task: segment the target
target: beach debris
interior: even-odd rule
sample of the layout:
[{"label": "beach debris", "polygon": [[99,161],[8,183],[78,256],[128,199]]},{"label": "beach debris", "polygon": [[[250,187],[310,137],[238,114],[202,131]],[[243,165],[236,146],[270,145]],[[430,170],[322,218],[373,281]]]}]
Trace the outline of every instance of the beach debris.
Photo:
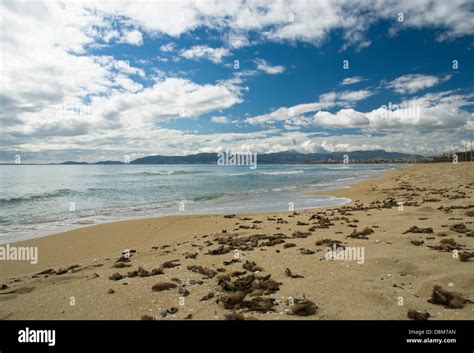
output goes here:
[{"label": "beach debris", "polygon": [[288,268],[286,268],[285,273],[288,277],[295,278],[303,278],[305,277],[297,274],[295,274]]},{"label": "beach debris", "polygon": [[145,268],[139,267],[138,268],[138,269],[127,273],[127,277],[128,277],[132,278],[137,276],[140,277],[146,277],[164,274],[163,269],[161,268],[155,268],[150,271],[143,269]]},{"label": "beach debris", "polygon": [[112,267],[117,268],[122,268],[129,267],[132,265],[124,262],[119,261],[121,262],[115,262],[112,266]]},{"label": "beach debris", "polygon": [[288,248],[294,247],[297,245],[294,243],[285,243],[283,246],[283,248],[287,249]]},{"label": "beach debris", "polygon": [[273,238],[275,239],[270,239],[270,240],[261,244],[260,245],[260,246],[264,246],[268,247],[284,243],[286,242],[282,239],[277,239]]},{"label": "beach debris", "polygon": [[217,273],[217,272],[211,269],[202,267],[202,266],[191,265],[186,267],[188,268],[187,269],[193,272],[202,274],[208,278],[210,278],[214,277]]},{"label": "beach debris", "polygon": [[361,231],[359,233],[355,228],[352,232],[348,237],[358,239],[368,239],[368,235],[369,235],[375,232],[371,229],[372,228],[366,227]]},{"label": "beach debris", "polygon": [[163,268],[173,268],[179,266],[180,266],[179,260],[177,258],[176,260],[172,260],[164,262],[161,266]]},{"label": "beach debris", "polygon": [[454,250],[460,250],[464,247],[456,242],[453,238],[444,238],[439,241],[440,245],[436,246],[427,246],[432,249],[437,250],[444,252],[450,252]]},{"label": "beach debris", "polygon": [[293,231],[292,237],[295,238],[306,238],[310,236],[311,236],[312,233],[310,232],[295,231],[294,233]]},{"label": "beach debris", "polygon": [[53,269],[52,268],[36,273],[33,277],[40,275],[48,275],[56,273],[57,272]]},{"label": "beach debris", "polygon": [[437,304],[442,305],[448,308],[455,309],[463,308],[465,304],[470,303],[474,303],[474,302],[468,299],[463,297],[460,293],[454,292],[450,292],[444,289],[439,285],[435,285],[433,289],[432,295],[428,302],[433,304]]},{"label": "beach debris", "polygon": [[77,265],[72,265],[66,268],[62,268],[58,269],[58,272],[57,270],[56,275],[61,275],[66,273],[71,270],[75,269],[79,267],[81,267],[82,266],[75,264]]},{"label": "beach debris", "polygon": [[178,289],[178,293],[182,295],[184,297],[185,297],[189,296],[190,292],[185,288],[181,287],[179,288]]},{"label": "beach debris", "polygon": [[315,251],[309,249],[303,248],[300,249],[300,254],[306,255],[310,255],[315,253]]},{"label": "beach debris", "polygon": [[238,313],[234,311],[230,313],[226,313],[224,316],[226,320],[236,320],[241,321],[245,320],[245,316],[241,313]]},{"label": "beach debris", "polygon": [[320,229],[328,228],[333,225],[334,225],[329,218],[323,215],[316,214],[316,215],[311,216],[309,220],[311,221],[316,220],[317,222],[312,223],[315,224],[317,225],[317,228],[322,228]]},{"label": "beach debris", "polygon": [[241,276],[247,274],[247,271],[235,271],[231,272],[229,276],[232,277],[236,277]]},{"label": "beach debris", "polygon": [[217,248],[212,250],[209,250],[208,254],[213,255],[222,255],[228,253],[232,250],[230,246],[226,246],[222,245]]},{"label": "beach debris", "polygon": [[264,312],[272,311],[276,310],[273,308],[276,304],[276,299],[272,298],[260,297],[260,296],[254,298],[250,300],[245,300],[241,302],[242,306],[246,308],[247,308],[248,311],[253,311]]},{"label": "beach debris", "polygon": [[184,254],[186,259],[196,259],[196,258],[198,254],[198,252],[194,253],[190,253],[188,252]]},{"label": "beach debris", "polygon": [[224,308],[227,309],[232,309],[241,303],[246,296],[247,294],[248,293],[241,291],[235,293],[229,294],[222,296],[219,298],[219,302],[221,302],[224,304]]},{"label": "beach debris", "polygon": [[215,297],[215,294],[212,292],[209,293],[201,298],[200,301],[206,301],[211,299]]},{"label": "beach debris", "polygon": [[234,214],[227,214],[229,215],[225,215],[222,217],[229,219],[235,218],[237,216]]},{"label": "beach debris", "polygon": [[8,288],[9,287],[5,284],[0,284],[0,290],[3,290]]},{"label": "beach debris", "polygon": [[167,282],[156,283],[152,288],[152,291],[160,291],[169,290],[177,287],[177,285],[173,283]]},{"label": "beach debris", "polygon": [[164,274],[163,270],[160,266],[160,268],[154,268],[151,270],[149,275],[151,276],[160,275]]},{"label": "beach debris", "polygon": [[241,262],[241,260],[234,258],[228,261],[224,261],[223,263],[225,266],[232,265],[230,264]]},{"label": "beach debris", "polygon": [[460,224],[451,225],[450,227],[450,231],[451,230],[458,233],[467,233],[469,230],[464,223],[460,223]]},{"label": "beach debris", "polygon": [[428,319],[431,315],[427,312],[422,312],[417,310],[411,309],[409,309],[407,314],[408,318],[412,319],[413,320],[423,321]]},{"label": "beach debris", "polygon": [[175,315],[178,311],[179,310],[178,308],[173,306],[173,307],[166,309],[164,309],[160,311],[160,315],[161,317],[165,317],[169,315]]},{"label": "beach debris", "polygon": [[111,280],[117,281],[122,279],[126,277],[122,275],[117,272],[115,273],[114,273],[108,278]]},{"label": "beach debris", "polygon": [[287,221],[283,220],[283,218],[277,218],[277,224],[284,224],[289,223]]},{"label": "beach debris", "polygon": [[300,221],[297,221],[297,226],[305,226],[310,225],[308,223]]},{"label": "beach debris", "polygon": [[474,259],[474,252],[469,252],[465,251],[460,253],[459,254],[460,261],[465,262],[467,262],[471,260],[469,259]]},{"label": "beach debris", "polygon": [[137,251],[133,249],[129,250],[126,250],[122,251],[122,255],[116,260],[114,261],[117,262],[130,262],[130,258],[131,258],[133,253],[134,255]]},{"label": "beach debris", "polygon": [[315,314],[318,308],[315,304],[315,303],[307,299],[292,299],[292,300],[287,302],[290,306],[290,308],[287,313],[290,315],[305,316],[309,316]]},{"label": "beach debris", "polygon": [[258,272],[263,271],[263,268],[257,265],[256,262],[251,261],[253,262],[246,261],[246,262],[243,266],[244,269],[249,271],[252,272]]},{"label": "beach debris", "polygon": [[317,241],[316,241],[315,245],[319,246],[324,245],[327,247],[331,247],[335,246],[335,247],[344,249],[345,248],[341,241],[329,239],[322,239]]},{"label": "beach debris", "polygon": [[422,240],[411,240],[411,244],[416,245],[414,246],[419,246],[424,244],[424,241]]},{"label": "beach debris", "polygon": [[188,320],[189,320],[193,318],[193,314],[191,313],[189,314],[183,319]]},{"label": "beach debris", "polygon": [[95,273],[93,273],[93,274],[90,279],[89,277],[88,280],[94,279],[100,277],[99,274]]},{"label": "beach debris", "polygon": [[282,283],[274,281],[271,277],[271,273],[265,276],[257,276],[251,273],[250,275],[239,277],[232,281],[228,278],[222,278],[218,281],[218,285],[226,292],[242,292],[247,294],[251,294],[255,295],[255,293],[265,295],[274,293],[279,290],[279,287]]},{"label": "beach debris", "polygon": [[141,316],[141,320],[150,321],[155,320],[155,318],[153,316],[147,315],[146,314]]},{"label": "beach debris", "polygon": [[107,293],[109,294],[113,294],[116,292],[112,289],[109,289]]},{"label": "beach debris", "polygon": [[408,229],[408,230],[401,234],[414,233],[425,233],[429,234],[433,233],[433,229],[429,227],[427,228],[420,228],[416,226],[413,226]]}]

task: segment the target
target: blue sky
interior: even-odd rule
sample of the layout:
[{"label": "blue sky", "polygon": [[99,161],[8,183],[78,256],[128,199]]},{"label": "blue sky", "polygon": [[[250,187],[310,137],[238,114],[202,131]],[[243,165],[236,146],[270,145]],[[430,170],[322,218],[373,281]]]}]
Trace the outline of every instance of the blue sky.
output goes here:
[{"label": "blue sky", "polygon": [[[25,161],[52,162],[67,160],[121,160],[125,155],[133,158],[155,154],[179,155],[227,149],[261,153],[294,150],[302,152],[342,151],[380,149],[430,155],[466,147],[473,137],[474,68],[473,39],[474,29],[473,2],[458,0],[447,3],[442,1],[316,1],[262,1],[238,2],[208,1],[76,3],[48,2],[23,3],[5,2],[1,4],[2,22],[2,129],[0,161],[12,161],[17,154]],[[389,103],[403,106],[389,108]]]}]

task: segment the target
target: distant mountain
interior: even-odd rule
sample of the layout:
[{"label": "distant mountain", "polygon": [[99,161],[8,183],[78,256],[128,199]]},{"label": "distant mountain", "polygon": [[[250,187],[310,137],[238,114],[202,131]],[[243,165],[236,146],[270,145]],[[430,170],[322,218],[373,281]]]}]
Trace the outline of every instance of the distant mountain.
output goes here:
[{"label": "distant mountain", "polygon": [[125,164],[124,162],[118,161],[101,161],[93,163],[90,164],[106,165],[110,165]]},{"label": "distant mountain", "polygon": [[64,162],[60,163],[57,164],[64,165],[86,165],[90,163],[85,162],[68,161],[66,161]]},{"label": "distant mountain", "polygon": [[217,153],[201,153],[197,154],[184,156],[162,156],[158,155],[154,156],[149,156],[141,158],[136,159],[130,162],[130,164],[215,164],[217,160]]},{"label": "distant mountain", "polygon": [[[371,150],[369,151],[333,152],[309,153],[301,153],[294,151],[288,151],[275,153],[261,154],[257,154],[257,164],[300,164],[323,163],[341,163],[347,154],[350,163],[355,162],[369,163],[382,161],[401,162],[426,161],[434,158],[428,158],[421,155],[409,154],[394,152],[387,152],[383,150]],[[131,161],[129,164],[216,164],[218,159],[217,153],[198,153],[198,154],[182,156],[165,156],[159,155],[143,157]],[[125,162],[108,160],[91,163],[86,162],[68,161],[60,163],[48,163],[51,165],[121,165]],[[15,163],[0,163],[6,165]],[[27,165],[29,163],[21,163]]]},{"label": "distant mountain", "polygon": [[[335,162],[342,162],[346,154],[350,161],[354,161],[395,160],[413,160],[414,158],[421,159],[425,157],[418,155],[413,155],[395,152],[387,152],[383,150],[373,150],[371,151],[335,152],[327,153],[310,153],[306,154],[297,152],[290,151],[257,155],[257,163],[266,164],[289,164],[312,163],[319,163],[332,161]],[[198,153],[198,154],[183,156],[162,156],[158,155],[145,157],[136,159],[130,162],[132,164],[215,164],[217,161],[217,153]]]}]

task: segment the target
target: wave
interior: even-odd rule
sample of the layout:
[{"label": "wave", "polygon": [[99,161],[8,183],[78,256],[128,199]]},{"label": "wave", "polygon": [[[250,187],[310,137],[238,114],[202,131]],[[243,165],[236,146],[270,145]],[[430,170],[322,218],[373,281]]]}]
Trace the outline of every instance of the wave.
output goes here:
[{"label": "wave", "polygon": [[55,191],[32,195],[28,195],[19,197],[14,197],[0,198],[0,205],[3,204],[19,203],[24,202],[38,201],[53,198],[65,196],[73,196],[81,193],[77,191],[70,189],[60,189]]},{"label": "wave", "polygon": [[305,172],[302,170],[297,170],[295,171],[284,171],[266,172],[259,172],[259,174],[266,175],[285,175],[300,174]]},{"label": "wave", "polygon": [[184,175],[201,174],[206,172],[204,171],[190,171],[176,170],[173,170],[169,171],[155,171],[157,172],[151,171],[135,172],[121,174],[123,175],[136,176],[161,176],[180,175]]},{"label": "wave", "polygon": [[187,175],[198,174],[207,173],[204,171],[198,171],[196,170],[192,171],[176,170],[173,170],[169,171],[143,171],[137,172],[119,173],[97,174],[96,177],[113,177],[122,176],[120,177],[127,176],[159,176],[182,175]]},{"label": "wave", "polygon": [[265,172],[261,171],[255,172],[247,172],[239,173],[225,174],[222,176],[236,176],[255,175],[285,175],[300,174],[305,172],[302,170],[298,170],[296,171],[283,171]]},{"label": "wave", "polygon": [[215,193],[217,194],[213,194],[196,197],[192,200],[196,202],[199,201],[206,201],[213,200],[217,199],[226,195],[229,195],[226,193]]}]

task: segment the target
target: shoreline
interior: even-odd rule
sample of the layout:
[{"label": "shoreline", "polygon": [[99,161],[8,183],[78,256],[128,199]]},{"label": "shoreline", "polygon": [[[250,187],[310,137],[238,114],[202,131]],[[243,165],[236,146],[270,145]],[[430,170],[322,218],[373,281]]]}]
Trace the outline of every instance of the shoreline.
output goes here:
[{"label": "shoreline", "polygon": [[[450,238],[461,246],[460,252],[474,249],[474,238],[466,234],[474,230],[472,214],[474,183],[474,163],[461,163],[457,165],[411,165],[406,168],[385,171],[382,176],[361,181],[346,188],[330,191],[331,196],[351,198],[350,202],[343,205],[298,211],[246,213],[230,217],[222,215],[185,215],[120,221],[90,226],[58,234],[12,243],[17,246],[37,246],[39,254],[38,264],[7,260],[0,267],[0,283],[9,287],[0,291],[0,319],[140,319],[144,314],[156,319],[184,319],[191,313],[195,319],[222,319],[233,310],[262,319],[407,319],[407,310],[412,309],[429,312],[433,319],[474,319],[474,304],[467,304],[462,308],[450,309],[427,302],[435,285],[462,293],[465,297],[474,300],[473,261],[462,262],[450,253],[429,248],[439,246],[441,240]],[[268,275],[280,284],[276,292],[261,294],[261,298],[274,298],[276,304],[269,311],[250,311],[238,305],[231,310],[222,305],[225,293],[220,291],[216,277],[242,270],[247,261],[261,268],[262,275]],[[324,245],[316,245],[325,239],[336,240],[347,247],[363,247],[366,261],[325,261]],[[288,315],[289,306],[285,303],[289,297],[310,299],[319,308],[310,316]],[[235,252],[225,244],[222,253],[210,254],[229,240],[264,235],[267,240],[239,247],[240,261],[233,263]],[[130,277],[126,274],[140,267],[149,271],[177,259],[178,266],[164,267],[161,275]],[[125,249],[134,250],[128,267],[116,268],[116,261]],[[151,288],[159,282],[182,283],[177,288],[156,292]],[[413,226],[433,229],[429,234],[405,233]],[[351,237],[351,232],[359,232],[368,227],[374,232],[366,237]],[[468,229],[464,234],[453,231],[452,226],[463,223]],[[164,308],[178,307],[177,314],[161,316]],[[179,303],[185,288],[189,292],[182,307]],[[115,272],[126,277],[116,281],[110,279]],[[71,295],[79,302],[73,307],[68,304]],[[204,275],[188,268],[208,271],[214,275]],[[215,298],[201,301],[210,292],[214,292]],[[396,204],[399,200],[405,204],[403,212]],[[292,278],[285,269],[304,278]],[[50,273],[37,275],[48,268]],[[401,296],[405,304],[397,304]]]},{"label": "shoreline", "polygon": [[[226,214],[213,212],[207,213],[188,213],[176,213],[153,215],[149,214],[133,215],[129,217],[121,217],[108,219],[97,222],[92,218],[97,216],[87,216],[77,219],[72,223],[52,229],[37,230],[35,236],[24,236],[23,232],[15,233],[13,237],[17,236],[18,240],[3,241],[0,236],[0,246],[7,244],[12,244],[59,234],[67,233],[67,232],[99,225],[125,221],[144,220],[152,218],[158,218],[174,216],[189,217],[187,216],[203,215],[216,216]],[[302,210],[319,209],[328,207],[341,206],[351,202],[350,198],[343,197],[337,197],[328,193],[336,190],[349,188],[350,186],[367,180],[371,180],[379,178],[391,171],[407,168],[409,166],[404,166],[382,170],[376,170],[377,175],[359,178],[358,177],[337,179],[331,182],[322,182],[318,185],[332,184],[329,186],[323,186],[321,191],[307,191],[304,195],[309,195],[325,197],[329,199],[334,198],[334,203],[330,205],[326,205],[307,207],[295,207],[295,211]],[[277,210],[239,211],[233,213],[242,215],[249,214],[260,214],[272,212],[286,212],[286,209],[275,209]],[[50,222],[50,224],[39,224],[48,227],[53,227],[55,222]],[[310,189],[316,185],[305,185],[303,189]],[[292,189],[285,189],[285,193],[289,193]],[[335,185],[341,182],[342,185]],[[340,198],[340,202],[335,202]],[[82,224],[78,222],[88,222]]]}]

